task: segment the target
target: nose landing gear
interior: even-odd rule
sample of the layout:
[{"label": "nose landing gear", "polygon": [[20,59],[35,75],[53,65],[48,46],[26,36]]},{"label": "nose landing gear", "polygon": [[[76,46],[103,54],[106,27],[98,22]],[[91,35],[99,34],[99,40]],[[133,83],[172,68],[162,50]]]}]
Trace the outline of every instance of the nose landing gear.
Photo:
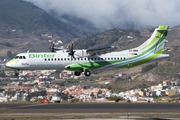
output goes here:
[{"label": "nose landing gear", "polygon": [[19,73],[15,73],[15,76],[19,76]]},{"label": "nose landing gear", "polygon": [[15,70],[15,76],[19,76],[19,71],[21,70]]}]

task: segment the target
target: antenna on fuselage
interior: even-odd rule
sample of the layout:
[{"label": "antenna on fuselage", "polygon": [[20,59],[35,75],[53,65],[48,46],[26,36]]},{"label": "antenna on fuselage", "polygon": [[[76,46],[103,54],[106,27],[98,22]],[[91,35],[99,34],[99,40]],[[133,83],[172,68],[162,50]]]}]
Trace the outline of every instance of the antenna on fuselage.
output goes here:
[{"label": "antenna on fuselage", "polygon": [[29,53],[29,50],[26,52]]}]

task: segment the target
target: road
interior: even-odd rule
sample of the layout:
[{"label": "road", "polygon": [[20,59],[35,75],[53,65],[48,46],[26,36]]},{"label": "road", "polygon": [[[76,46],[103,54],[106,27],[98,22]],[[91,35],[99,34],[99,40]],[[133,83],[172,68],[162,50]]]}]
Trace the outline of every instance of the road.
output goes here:
[{"label": "road", "polygon": [[118,103],[112,104],[107,103],[106,105],[105,103],[99,104],[88,104],[84,103],[74,104],[64,104],[60,103],[54,104],[50,104],[42,103],[34,104],[28,103],[30,104],[11,103],[1,103],[0,106],[0,113],[62,113],[60,112],[65,113],[119,113],[124,112],[122,113],[129,112],[139,112],[143,113],[154,112],[162,112],[160,113],[166,112],[164,113],[171,112],[180,112],[180,104],[168,103],[170,104],[166,103],[167,104],[160,103],[138,104],[134,103],[126,104],[122,104]]}]

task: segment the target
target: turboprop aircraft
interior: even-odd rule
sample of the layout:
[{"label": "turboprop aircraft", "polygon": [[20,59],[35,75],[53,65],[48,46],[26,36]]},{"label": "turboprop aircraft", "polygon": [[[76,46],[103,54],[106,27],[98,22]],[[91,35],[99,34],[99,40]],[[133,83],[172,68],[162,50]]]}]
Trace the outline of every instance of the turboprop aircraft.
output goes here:
[{"label": "turboprop aircraft", "polygon": [[6,66],[10,68],[15,69],[17,76],[19,70],[37,70],[58,69],[63,69],[72,71],[76,71],[73,73],[77,76],[79,76],[82,72],[85,76],[89,76],[91,75],[91,71],[95,70],[113,68],[127,68],[143,64],[152,61],[160,59],[169,57],[169,55],[167,54],[162,54],[163,48],[166,42],[166,37],[168,32],[169,26],[158,26],[154,31],[150,38],[141,45],[138,47],[126,50],[113,52],[111,51],[114,51],[116,47],[111,46],[109,47],[100,48],[94,49],[89,49],[73,50],[73,42],[71,46],[69,44],[69,50],[62,50],[54,48],[54,43],[52,46],[50,45],[51,52],[32,52],[22,53],[18,54],[15,58],[6,63]]}]

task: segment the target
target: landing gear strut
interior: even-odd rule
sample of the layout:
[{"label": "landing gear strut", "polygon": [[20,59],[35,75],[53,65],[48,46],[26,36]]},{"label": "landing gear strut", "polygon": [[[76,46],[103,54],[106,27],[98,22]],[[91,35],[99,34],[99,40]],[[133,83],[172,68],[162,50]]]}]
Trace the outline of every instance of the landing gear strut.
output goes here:
[{"label": "landing gear strut", "polygon": [[15,73],[15,76],[19,76],[19,73]]},{"label": "landing gear strut", "polygon": [[19,70],[15,70],[15,76],[19,76]]},{"label": "landing gear strut", "polygon": [[80,76],[81,72],[79,72],[75,71],[74,74],[76,76]]}]

